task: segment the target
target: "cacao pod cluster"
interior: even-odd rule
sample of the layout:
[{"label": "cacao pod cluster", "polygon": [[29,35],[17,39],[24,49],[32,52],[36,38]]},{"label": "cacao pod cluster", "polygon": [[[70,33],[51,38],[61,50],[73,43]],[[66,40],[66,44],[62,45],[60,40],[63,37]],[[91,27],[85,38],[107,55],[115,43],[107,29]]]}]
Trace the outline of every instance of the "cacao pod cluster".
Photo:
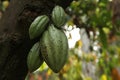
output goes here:
[{"label": "cacao pod cluster", "polygon": [[40,38],[40,40],[34,44],[29,53],[27,59],[27,63],[29,71],[29,72],[33,72],[34,71],[40,67],[45,60],[46,63],[52,71],[56,73],[60,71],[63,67],[67,59],[68,55],[68,41],[66,36],[61,27],[65,24],[67,20],[66,18],[66,14],[63,8],[59,6],[55,6],[51,14],[51,18],[50,18],[46,15],[42,15],[37,17],[32,23],[30,26],[29,31],[30,40],[31,39]]}]

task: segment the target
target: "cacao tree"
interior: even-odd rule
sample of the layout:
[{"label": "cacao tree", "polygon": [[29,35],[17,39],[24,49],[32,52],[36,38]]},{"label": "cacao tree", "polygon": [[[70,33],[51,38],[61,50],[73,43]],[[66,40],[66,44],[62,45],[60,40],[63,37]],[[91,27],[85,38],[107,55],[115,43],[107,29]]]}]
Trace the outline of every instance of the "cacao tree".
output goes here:
[{"label": "cacao tree", "polygon": [[38,39],[39,38],[36,38],[32,40],[30,40],[29,35],[29,27],[32,22],[36,17],[44,14],[49,16],[49,15],[52,11],[55,5],[59,5],[65,8],[70,4],[72,0],[52,0],[11,0],[9,5],[5,11],[0,21],[0,80],[24,80],[28,70],[27,65],[27,56],[29,51],[32,46]]},{"label": "cacao tree", "polygon": [[[98,73],[100,80],[119,80],[120,76],[116,66],[119,66],[120,54],[120,27],[119,29],[120,24],[119,17],[120,13],[119,9],[120,1],[118,0],[0,0],[0,80],[21,80],[28,79],[33,74],[30,74],[38,68],[44,61],[48,65],[53,72],[59,72],[57,78],[51,78],[51,80],[88,80],[98,80],[90,76],[86,77],[82,71],[86,70],[86,73],[90,73],[91,66],[86,67],[82,70],[82,66],[84,66],[85,61],[89,63],[93,62],[95,64],[97,60],[98,69],[96,73]],[[96,53],[95,55],[91,54],[87,54],[83,51],[84,55],[80,56],[80,51],[84,45],[88,45],[86,41],[83,45],[83,43],[81,39],[75,43],[75,47],[70,50],[68,55],[68,48],[67,39],[63,31],[63,29],[67,31],[69,32],[69,26],[71,29],[71,25],[73,30],[74,27],[81,29],[80,30],[84,29],[87,34],[88,39],[90,40],[89,53]],[[63,67],[68,56],[69,56],[70,57],[67,63],[63,69]],[[65,29],[63,27],[66,22],[68,27]],[[96,45],[100,47],[97,51],[95,47]],[[72,38],[71,34],[69,34],[69,38]],[[85,34],[80,34],[81,37]],[[55,74],[50,76],[56,76]],[[69,17],[66,18],[67,14]],[[73,35],[76,36],[76,34]]]}]

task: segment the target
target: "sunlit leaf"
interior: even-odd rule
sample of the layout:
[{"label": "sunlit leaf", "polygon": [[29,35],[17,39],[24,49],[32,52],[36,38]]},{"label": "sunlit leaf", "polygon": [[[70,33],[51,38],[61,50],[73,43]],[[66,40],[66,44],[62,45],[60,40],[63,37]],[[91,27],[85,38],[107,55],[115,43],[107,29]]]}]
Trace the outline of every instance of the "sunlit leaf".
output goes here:
[{"label": "sunlit leaf", "polygon": [[101,80],[107,80],[107,75],[105,74],[103,74],[100,79]]}]

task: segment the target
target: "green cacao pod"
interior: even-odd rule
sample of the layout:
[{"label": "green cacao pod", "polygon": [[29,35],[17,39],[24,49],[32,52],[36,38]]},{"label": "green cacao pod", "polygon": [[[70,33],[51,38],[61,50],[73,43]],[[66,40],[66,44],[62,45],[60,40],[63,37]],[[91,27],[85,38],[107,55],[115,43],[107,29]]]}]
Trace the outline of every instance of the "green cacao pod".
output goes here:
[{"label": "green cacao pod", "polygon": [[42,56],[40,52],[40,46],[39,42],[38,42],[34,44],[29,53],[27,59],[27,63],[29,71],[32,72],[39,68],[43,62],[43,60]]},{"label": "green cacao pod", "polygon": [[61,71],[60,70],[64,65],[67,59],[68,55],[68,41],[66,36],[64,32],[54,27],[54,25],[50,25],[48,28],[48,30],[46,30],[43,34],[41,40],[40,38],[41,53],[42,55],[44,60],[47,64],[53,71],[57,73],[57,72]]},{"label": "green cacao pod", "polygon": [[57,27],[59,28],[63,26],[66,22],[67,21],[66,14],[63,8],[59,6],[55,6],[55,7],[52,12],[52,20],[56,26]]},{"label": "green cacao pod", "polygon": [[41,15],[43,16],[38,16],[32,23],[30,26],[29,31],[29,35],[31,39],[33,39],[41,35],[44,31],[48,22],[49,22],[49,18],[45,15]]}]

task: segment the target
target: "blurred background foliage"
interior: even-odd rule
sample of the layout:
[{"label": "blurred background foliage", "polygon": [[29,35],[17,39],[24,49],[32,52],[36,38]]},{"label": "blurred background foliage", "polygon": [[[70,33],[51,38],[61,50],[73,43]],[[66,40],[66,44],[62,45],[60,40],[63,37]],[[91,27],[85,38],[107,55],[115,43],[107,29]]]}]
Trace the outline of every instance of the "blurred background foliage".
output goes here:
[{"label": "blurred background foliage", "polygon": [[[120,19],[115,20],[114,17],[114,13],[115,13],[112,6],[113,3],[112,0],[74,0],[66,10],[66,12],[68,15],[68,21],[65,26],[65,32],[68,38],[70,50],[69,51],[69,57],[67,62],[63,69],[58,73],[56,74],[51,71],[45,63],[36,71],[34,73],[35,75],[30,76],[30,79],[33,80],[33,78],[36,78],[36,80],[120,80],[120,33]],[[1,19],[2,15],[9,5],[9,0],[3,0],[1,1],[0,2],[0,17]]]}]

